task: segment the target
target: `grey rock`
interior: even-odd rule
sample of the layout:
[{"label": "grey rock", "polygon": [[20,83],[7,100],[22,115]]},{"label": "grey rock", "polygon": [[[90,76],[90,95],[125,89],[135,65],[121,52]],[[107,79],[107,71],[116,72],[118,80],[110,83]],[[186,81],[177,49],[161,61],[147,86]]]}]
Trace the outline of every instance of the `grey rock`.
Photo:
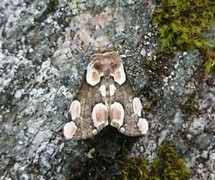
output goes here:
[{"label": "grey rock", "polygon": [[[146,111],[145,116],[149,119],[150,127],[149,134],[140,138],[132,147],[131,156],[147,155],[150,161],[155,157],[155,151],[159,144],[172,140],[187,157],[189,166],[195,169],[192,179],[201,178],[214,178],[214,145],[215,83],[214,76],[200,74],[199,69],[203,61],[197,50],[189,52],[180,52],[172,59],[165,57],[161,59],[155,55],[158,46],[155,29],[150,23],[154,11],[155,5],[153,1],[77,1],[58,1],[55,7],[50,7],[49,0],[34,1],[2,0],[0,4],[0,114],[0,179],[67,179],[80,174],[88,160],[87,153],[92,147],[103,156],[114,158],[121,149],[120,142],[115,140],[112,147],[109,141],[95,145],[105,139],[82,141],[65,141],[62,135],[62,127],[68,119],[68,108],[77,91],[80,84],[83,80],[89,57],[99,46],[108,45],[128,55],[124,61],[128,78],[134,86],[135,90],[141,98]],[[197,91],[196,105],[199,111],[194,116],[187,116],[180,108],[194,91]],[[120,173],[119,166],[115,164],[110,167],[109,172],[115,174]],[[214,44],[214,28],[205,35],[210,38],[211,43]],[[204,158],[202,162],[198,157]]]}]

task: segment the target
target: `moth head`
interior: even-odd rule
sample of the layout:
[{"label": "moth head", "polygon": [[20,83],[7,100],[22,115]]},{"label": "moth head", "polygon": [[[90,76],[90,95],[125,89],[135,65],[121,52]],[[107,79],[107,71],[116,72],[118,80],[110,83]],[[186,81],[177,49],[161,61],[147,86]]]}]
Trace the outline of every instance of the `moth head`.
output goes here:
[{"label": "moth head", "polygon": [[137,125],[142,134],[146,134],[148,131],[148,124],[147,120],[143,118],[139,118],[138,124]]},{"label": "moth head", "polygon": [[119,103],[118,102],[114,102],[111,106],[110,114],[111,120],[111,125],[119,129],[123,124],[124,116],[124,110],[123,106]]},{"label": "moth head", "polygon": [[137,97],[136,96],[133,100],[133,109],[135,114],[139,117],[141,116],[142,106],[140,99]]},{"label": "moth head", "polygon": [[69,112],[70,112],[72,120],[75,120],[76,118],[80,117],[81,107],[80,102],[77,100],[75,100],[71,103]]},{"label": "moth head", "polygon": [[70,122],[66,123],[63,129],[63,133],[66,139],[72,139],[73,137],[76,133],[77,128],[74,122]]},{"label": "moth head", "polygon": [[91,61],[88,66],[87,71],[87,82],[92,85],[93,84],[95,85],[100,82],[100,77],[103,76],[106,78],[110,78],[110,76],[113,76],[115,82],[116,82],[121,85],[123,83],[124,83],[126,78],[123,66],[121,57],[118,52],[114,51],[104,51],[104,52],[96,54],[91,57]]},{"label": "moth head", "polygon": [[99,103],[95,105],[92,112],[92,117],[94,126],[100,131],[100,130],[108,124],[108,111],[106,106],[102,103]]}]

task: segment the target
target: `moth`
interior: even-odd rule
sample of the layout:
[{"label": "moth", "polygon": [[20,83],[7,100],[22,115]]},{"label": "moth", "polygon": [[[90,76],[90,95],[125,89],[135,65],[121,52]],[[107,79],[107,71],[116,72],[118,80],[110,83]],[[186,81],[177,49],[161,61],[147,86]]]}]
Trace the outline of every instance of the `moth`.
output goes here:
[{"label": "moth", "polygon": [[131,85],[127,79],[120,54],[116,51],[106,49],[91,56],[90,61],[87,67],[86,78],[82,84],[74,100],[72,101],[69,112],[71,116],[71,122],[67,122],[63,128],[63,132],[66,139],[73,139],[75,140],[91,138],[98,133],[105,127],[109,125],[115,127],[122,133],[128,136],[139,136],[148,132],[148,123],[146,119],[142,117],[142,107],[140,99],[136,97]]}]

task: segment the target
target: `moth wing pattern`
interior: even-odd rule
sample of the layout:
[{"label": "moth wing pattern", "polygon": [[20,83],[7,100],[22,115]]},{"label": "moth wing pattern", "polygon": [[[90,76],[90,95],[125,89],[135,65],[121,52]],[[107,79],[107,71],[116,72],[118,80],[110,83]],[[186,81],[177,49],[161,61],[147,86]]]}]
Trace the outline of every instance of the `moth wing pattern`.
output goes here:
[{"label": "moth wing pattern", "polygon": [[66,124],[64,134],[66,138],[75,140],[91,138],[107,125],[110,125],[117,128],[120,132],[128,136],[140,136],[144,134],[148,131],[148,124],[147,120],[141,117],[142,113],[142,106],[140,100],[136,97],[132,87],[128,79],[126,79],[126,74],[121,57],[117,51],[105,51],[104,52],[92,55],[89,63],[87,69],[85,76],[86,77],[79,88],[79,90],[71,105],[70,113],[71,115],[71,122]]},{"label": "moth wing pattern", "polygon": [[101,96],[99,92],[99,89],[100,85],[90,86],[92,85],[87,84],[86,80],[84,78],[84,80],[79,88],[78,92],[74,99],[74,100],[78,100],[80,102],[81,108],[80,116],[74,120],[71,119],[75,124],[77,128],[76,132],[72,138],[70,139],[75,140],[77,140],[90,138],[94,136],[97,132],[95,127],[94,126],[92,118],[92,111],[94,106],[102,101]]},{"label": "moth wing pattern", "polygon": [[127,78],[126,82],[121,85],[117,85],[115,82],[116,90],[114,97],[114,102],[118,102],[122,104],[124,108],[125,113],[124,118],[122,129],[120,132],[128,136],[139,136],[143,135],[139,129],[138,125],[139,119],[141,117],[139,117],[134,113],[133,106],[132,102],[135,97],[135,94],[131,85],[128,79]]}]

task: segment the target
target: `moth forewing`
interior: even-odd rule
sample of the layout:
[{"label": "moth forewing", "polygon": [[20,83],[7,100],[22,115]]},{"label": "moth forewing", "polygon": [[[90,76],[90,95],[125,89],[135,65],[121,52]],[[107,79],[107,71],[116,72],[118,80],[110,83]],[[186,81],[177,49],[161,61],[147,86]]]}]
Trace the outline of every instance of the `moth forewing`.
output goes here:
[{"label": "moth forewing", "polygon": [[[121,132],[126,135],[131,136],[138,136],[143,135],[139,126],[144,124],[139,123],[139,118],[135,111],[134,112],[133,101],[135,97],[135,94],[129,81],[127,80],[125,83],[120,86],[121,85],[116,85],[116,91],[114,97],[114,101],[117,102],[121,103],[124,109],[125,114],[124,117],[123,124],[120,131]],[[139,115],[139,112],[138,113]]]},{"label": "moth forewing", "polygon": [[[92,117],[92,112],[95,105],[102,102],[102,97],[99,92],[100,84],[98,84],[94,86],[89,85],[86,81],[85,79],[80,87],[78,92],[75,98],[77,100],[80,102],[80,116],[74,120],[73,121],[71,117],[72,122],[74,122],[77,128],[76,132],[72,138],[74,140],[85,139],[93,137],[95,134],[99,132],[100,131],[97,131],[95,126],[94,125]],[[72,106],[74,100],[71,105]],[[71,113],[71,108],[70,111]]]}]

